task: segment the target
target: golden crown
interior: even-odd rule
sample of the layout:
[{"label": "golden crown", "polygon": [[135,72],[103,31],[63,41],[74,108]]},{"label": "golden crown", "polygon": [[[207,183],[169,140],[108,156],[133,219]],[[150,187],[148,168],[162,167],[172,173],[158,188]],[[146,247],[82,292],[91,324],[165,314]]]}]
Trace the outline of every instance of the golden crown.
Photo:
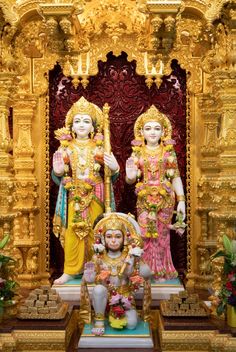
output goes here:
[{"label": "golden crown", "polygon": [[65,123],[66,127],[70,127],[73,123],[73,119],[75,115],[79,114],[83,114],[88,115],[92,118],[93,123],[98,126],[100,127],[100,131],[102,129],[103,119],[103,114],[101,109],[96,105],[88,101],[83,97],[82,97],[75,103],[74,103],[68,112],[66,116],[66,120]]},{"label": "golden crown", "polygon": [[124,237],[124,241],[126,242],[126,236],[128,232],[135,244],[141,247],[142,247],[143,243],[140,235],[138,234],[136,229],[134,225],[131,221],[130,219],[130,215],[126,214],[121,215],[118,213],[110,213],[100,220],[96,225],[94,229],[94,233],[97,234],[100,230],[102,233],[100,234],[104,235],[106,231],[111,230],[119,230],[123,233]]},{"label": "golden crown", "polygon": [[136,121],[134,127],[134,131],[135,139],[140,140],[142,137],[142,132],[144,125],[148,122],[153,121],[157,122],[162,126],[164,133],[164,138],[167,139],[171,139],[172,129],[172,127],[170,121],[166,115],[162,113],[153,105],[147,110],[147,111],[139,116]]},{"label": "golden crown", "polygon": [[121,221],[119,217],[115,214],[112,214],[104,224],[103,229],[103,233],[104,233],[109,230],[119,230],[125,235],[127,231],[123,221]]}]

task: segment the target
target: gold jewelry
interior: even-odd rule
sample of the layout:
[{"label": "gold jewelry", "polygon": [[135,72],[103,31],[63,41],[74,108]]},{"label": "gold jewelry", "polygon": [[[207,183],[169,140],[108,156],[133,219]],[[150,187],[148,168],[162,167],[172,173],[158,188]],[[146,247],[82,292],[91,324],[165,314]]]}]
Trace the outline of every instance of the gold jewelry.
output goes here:
[{"label": "gold jewelry", "polygon": [[125,250],[125,252],[123,251],[119,257],[113,258],[109,257],[107,253],[106,252],[103,254],[103,258],[102,259],[106,264],[111,266],[112,267],[116,266],[118,264],[122,265],[122,263],[123,259],[127,256],[127,252]]},{"label": "gold jewelry", "polygon": [[[77,170],[79,170],[83,175],[87,168],[89,168],[89,173],[88,177],[90,178],[93,176],[94,164],[94,156],[93,152],[95,148],[94,146],[94,142],[90,140],[86,140],[82,141],[74,140],[72,144],[71,142],[70,148],[72,151],[71,155],[72,157],[72,177],[76,185],[77,177]],[[81,156],[78,154],[83,154],[85,158],[85,163],[83,164],[81,163],[79,157]],[[79,152],[76,147],[77,145],[79,148]]]},{"label": "gold jewelry", "polygon": [[134,131],[135,139],[138,140],[142,140],[142,131],[145,124],[146,123],[150,121],[154,121],[159,123],[162,127],[164,132],[164,139],[171,139],[172,129],[171,123],[167,116],[159,111],[153,104],[147,111],[139,116],[135,123],[134,127]]},{"label": "gold jewelry", "polygon": [[[148,171],[150,171],[152,177],[154,180],[157,176],[157,172],[159,171],[159,176],[160,180],[162,180],[164,171],[162,166],[163,164],[162,156],[163,154],[163,149],[164,148],[160,147],[157,153],[157,149],[153,150],[153,151],[145,147],[146,148],[142,148],[141,156],[142,156],[144,162],[143,175],[143,179],[144,183],[148,183],[149,179]],[[154,158],[157,157],[157,159]],[[153,160],[148,160],[151,159]]]},{"label": "gold jewelry", "polygon": [[181,201],[185,201],[186,200],[184,195],[177,195],[177,197],[176,198],[178,202]]},{"label": "gold jewelry", "polygon": [[151,156],[156,157],[158,156],[159,158],[161,154],[162,156],[163,148],[162,150],[162,145],[160,145],[156,146],[156,147],[152,149],[147,147],[148,146],[145,146],[145,150],[146,154],[150,155]]}]

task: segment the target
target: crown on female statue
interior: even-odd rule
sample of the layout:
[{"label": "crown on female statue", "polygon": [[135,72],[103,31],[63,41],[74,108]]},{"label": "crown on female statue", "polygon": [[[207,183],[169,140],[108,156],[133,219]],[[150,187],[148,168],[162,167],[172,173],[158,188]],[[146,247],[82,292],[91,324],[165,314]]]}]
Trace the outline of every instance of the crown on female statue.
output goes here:
[{"label": "crown on female statue", "polygon": [[136,121],[134,127],[134,131],[135,139],[139,141],[142,137],[142,131],[144,126],[147,122],[154,121],[159,123],[162,127],[164,131],[164,138],[167,139],[171,139],[172,127],[170,121],[166,115],[162,113],[153,105],[147,110],[147,111],[139,116]]},{"label": "crown on female statue", "polygon": [[100,126],[100,130],[102,128],[103,118],[103,114],[101,109],[96,105],[88,101],[83,97],[82,97],[75,103],[74,103],[68,112],[66,116],[66,120],[65,123],[66,127],[70,127],[73,123],[73,119],[75,115],[80,114],[85,115],[89,115],[96,126]]}]

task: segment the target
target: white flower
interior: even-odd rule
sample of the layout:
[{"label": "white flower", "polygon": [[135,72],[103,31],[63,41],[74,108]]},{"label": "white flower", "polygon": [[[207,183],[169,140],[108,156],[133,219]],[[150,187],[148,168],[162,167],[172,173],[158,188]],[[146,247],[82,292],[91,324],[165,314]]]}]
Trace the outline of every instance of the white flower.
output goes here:
[{"label": "white flower", "polygon": [[168,177],[173,177],[174,175],[175,170],[173,169],[167,169],[166,174]]},{"label": "white flower", "polygon": [[95,253],[102,253],[103,252],[105,248],[103,244],[99,243],[100,244],[94,244],[93,246]]},{"label": "white flower", "polygon": [[173,163],[174,161],[174,157],[172,156],[170,156],[167,158],[168,162]]},{"label": "white flower", "polygon": [[129,250],[129,254],[134,256],[141,257],[141,256],[143,253],[143,249],[142,249],[139,247],[133,247],[135,248],[132,248]]}]

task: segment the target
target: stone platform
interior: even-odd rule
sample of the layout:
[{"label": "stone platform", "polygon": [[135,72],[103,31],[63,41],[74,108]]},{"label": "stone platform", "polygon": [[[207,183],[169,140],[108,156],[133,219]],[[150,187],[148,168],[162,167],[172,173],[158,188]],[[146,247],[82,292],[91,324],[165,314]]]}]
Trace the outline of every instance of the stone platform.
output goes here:
[{"label": "stone platform", "polygon": [[[171,294],[176,294],[184,290],[184,286],[178,278],[177,279],[167,280],[164,282],[158,282],[152,281],[151,287],[152,295],[152,300],[164,300],[169,299]],[[55,289],[60,296],[64,301],[71,301],[79,303],[80,297],[80,292],[81,278],[80,278],[69,281],[68,283],[61,285],[53,285],[52,288]],[[143,295],[143,290],[142,286],[136,294],[136,299],[141,299]],[[89,292],[90,294],[94,285],[88,285]]]},{"label": "stone platform", "polygon": [[82,348],[95,348],[100,349],[109,348],[113,348],[116,346],[120,348],[133,348],[137,349],[144,348],[152,348],[154,347],[152,338],[149,326],[149,324],[142,321],[140,321],[137,326],[135,330],[122,329],[122,330],[113,329],[106,323],[106,333],[102,336],[95,336],[91,333],[92,325],[88,324],[85,325],[78,344],[79,349]]}]

